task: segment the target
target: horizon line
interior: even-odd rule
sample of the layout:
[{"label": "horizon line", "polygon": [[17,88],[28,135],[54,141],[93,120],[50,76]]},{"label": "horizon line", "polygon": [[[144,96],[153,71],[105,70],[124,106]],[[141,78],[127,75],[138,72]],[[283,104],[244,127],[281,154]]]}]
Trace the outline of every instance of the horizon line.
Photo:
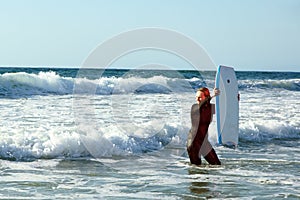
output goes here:
[{"label": "horizon line", "polygon": [[[81,66],[56,66],[50,65],[52,66],[42,65],[18,65],[14,66],[10,65],[0,65],[0,68],[37,68],[52,69],[50,68],[57,69],[77,69],[84,68]],[[106,67],[108,68],[102,67],[83,67],[86,69],[95,69],[114,70],[161,70],[180,71],[198,71],[200,70],[190,69],[182,69],[184,68],[178,69],[166,69],[150,68],[146,69],[126,68],[114,68]],[[272,70],[268,69],[254,70],[240,69],[236,69],[234,66],[233,68],[238,72],[291,72],[300,73],[300,71],[284,70]],[[209,70],[205,69],[204,69],[201,71],[215,71],[210,69]]]}]

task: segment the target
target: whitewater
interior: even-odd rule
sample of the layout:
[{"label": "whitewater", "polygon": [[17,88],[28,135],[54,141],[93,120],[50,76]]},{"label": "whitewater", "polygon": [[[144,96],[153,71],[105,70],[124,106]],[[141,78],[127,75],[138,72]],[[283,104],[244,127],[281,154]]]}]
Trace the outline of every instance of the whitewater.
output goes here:
[{"label": "whitewater", "polygon": [[222,162],[221,167],[213,167],[205,163],[200,167],[190,165],[185,148],[186,140],[190,125],[190,109],[195,100],[195,90],[203,85],[213,90],[215,72],[147,70],[117,70],[112,69],[99,72],[92,70],[45,68],[0,68],[0,186],[0,199],[178,199],[212,198],[221,199],[225,198],[238,199],[300,199],[299,173],[300,155],[300,72],[237,72],[240,96],[239,146],[236,150],[216,145],[216,126],[214,118],[209,131],[209,138]]}]

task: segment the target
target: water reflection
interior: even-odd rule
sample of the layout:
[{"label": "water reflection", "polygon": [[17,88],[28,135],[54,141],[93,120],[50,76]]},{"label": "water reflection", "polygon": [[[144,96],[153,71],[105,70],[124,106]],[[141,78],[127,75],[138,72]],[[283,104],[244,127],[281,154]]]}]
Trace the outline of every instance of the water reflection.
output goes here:
[{"label": "water reflection", "polygon": [[[195,178],[194,178],[189,188],[192,193],[197,194],[204,194],[209,192],[209,182],[205,182],[204,180],[199,177]],[[200,168],[198,169],[192,168],[188,170],[189,175],[195,175],[204,174],[208,174],[207,170],[205,170]]]}]

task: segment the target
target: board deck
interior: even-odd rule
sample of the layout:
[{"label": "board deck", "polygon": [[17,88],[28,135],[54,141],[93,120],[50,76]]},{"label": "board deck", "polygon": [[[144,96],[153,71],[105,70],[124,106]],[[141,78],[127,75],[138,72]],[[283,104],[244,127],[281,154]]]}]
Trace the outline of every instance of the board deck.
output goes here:
[{"label": "board deck", "polygon": [[239,111],[238,92],[238,85],[236,75],[234,69],[231,67],[219,66],[216,75],[216,88],[219,88],[220,91],[220,95],[216,97],[216,118],[217,126],[218,142],[220,145],[231,146],[238,146],[239,115]]}]

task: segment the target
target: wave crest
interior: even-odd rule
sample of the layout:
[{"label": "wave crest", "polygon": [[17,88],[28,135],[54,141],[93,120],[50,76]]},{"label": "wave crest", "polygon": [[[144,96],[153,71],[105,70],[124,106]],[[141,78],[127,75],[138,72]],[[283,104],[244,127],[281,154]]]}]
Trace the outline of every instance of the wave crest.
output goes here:
[{"label": "wave crest", "polygon": [[239,89],[246,89],[244,90],[251,89],[283,89],[291,91],[300,91],[300,79],[287,79],[279,80],[269,79],[267,80],[243,80],[239,81]]}]

